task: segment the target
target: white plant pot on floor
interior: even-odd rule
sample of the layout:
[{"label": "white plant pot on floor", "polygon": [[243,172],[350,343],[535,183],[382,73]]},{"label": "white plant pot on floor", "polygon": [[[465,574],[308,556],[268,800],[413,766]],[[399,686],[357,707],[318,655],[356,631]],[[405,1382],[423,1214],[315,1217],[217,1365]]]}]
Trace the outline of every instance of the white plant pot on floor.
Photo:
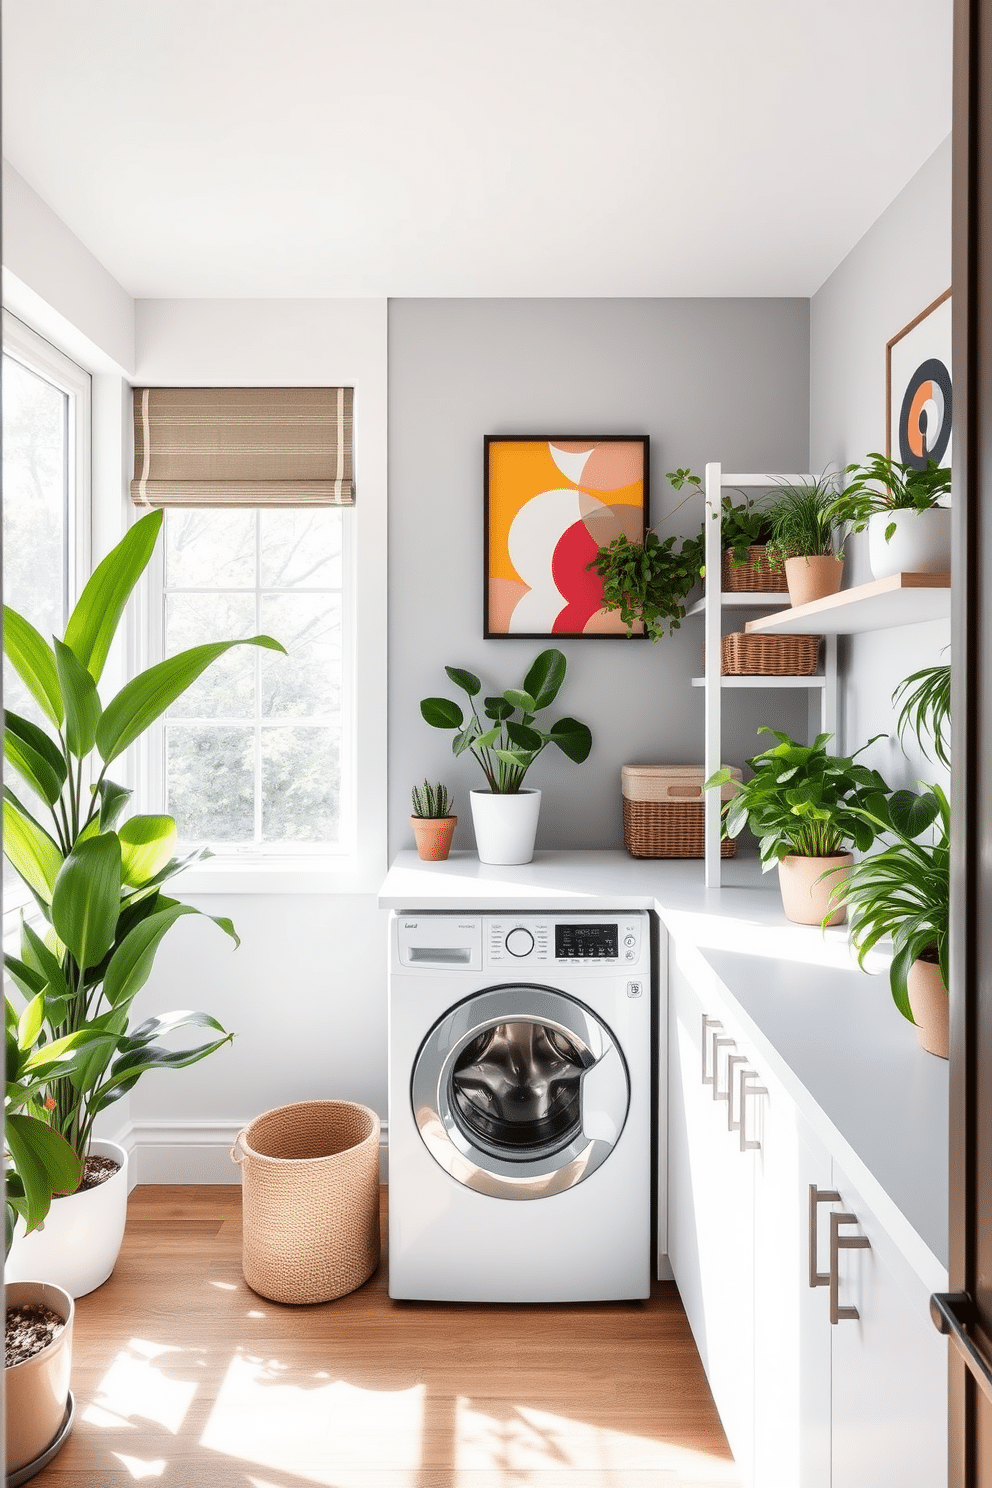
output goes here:
[{"label": "white plant pot on floor", "polygon": [[502,794],[480,789],[469,792],[478,853],[481,862],[496,865],[524,864],[532,861],[542,793],[536,789],[524,789],[516,793]]},{"label": "white plant pot on floor", "polygon": [[7,1281],[41,1279],[61,1287],[74,1299],[90,1293],[109,1278],[120,1250],[124,1234],[128,1192],[126,1152],[114,1142],[94,1138],[90,1145],[91,1154],[112,1157],[121,1164],[119,1171],[93,1189],[54,1199],[43,1227],[25,1236],[20,1221],[5,1269]]},{"label": "white plant pot on floor", "polygon": [[[949,573],[951,568],[951,509],[938,507],[925,510],[901,509],[874,513],[870,518],[868,528],[870,564],[873,576],[878,579],[899,573]],[[887,542],[884,534],[891,525],[896,529]]]}]

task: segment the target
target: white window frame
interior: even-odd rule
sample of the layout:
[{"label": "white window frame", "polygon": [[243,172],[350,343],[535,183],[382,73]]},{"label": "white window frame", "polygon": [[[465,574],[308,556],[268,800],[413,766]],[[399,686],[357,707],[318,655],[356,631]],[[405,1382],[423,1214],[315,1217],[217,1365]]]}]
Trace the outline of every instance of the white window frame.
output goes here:
[{"label": "white window frame", "polygon": [[[184,891],[223,892],[248,888],[265,892],[337,887],[327,881],[354,871],[358,841],[356,770],[357,747],[356,666],[356,629],[357,595],[353,510],[342,508],[341,596],[341,731],[340,832],[337,844],[209,844],[214,859],[187,872],[175,883]],[[164,657],[165,603],[165,536],[158,541],[147,571],[146,619],[138,643],[137,669],[143,669]],[[167,718],[162,718],[139,741],[137,766],[144,810],[165,811],[165,729]],[[272,870],[261,879],[258,870]],[[210,635],[203,640],[226,639]]]},{"label": "white window frame", "polygon": [[[92,377],[88,372],[5,309],[2,318],[2,349],[4,354],[67,394],[67,526],[65,552],[66,615],[71,612],[90,572],[92,544]],[[26,887],[17,884],[4,895],[3,930],[4,939],[16,930],[20,912],[35,903]]]}]

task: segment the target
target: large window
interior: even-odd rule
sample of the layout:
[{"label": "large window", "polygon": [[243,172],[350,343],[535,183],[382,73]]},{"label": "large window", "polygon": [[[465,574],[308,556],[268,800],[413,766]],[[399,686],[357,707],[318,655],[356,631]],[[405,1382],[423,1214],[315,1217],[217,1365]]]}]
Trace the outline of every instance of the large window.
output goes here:
[{"label": "large window", "polygon": [[171,509],[165,515],[160,646],[165,656],[208,641],[268,633],[285,645],[288,656],[254,647],[236,648],[213,664],[167,714],[151,766],[163,783],[166,810],[176,817],[181,841],[210,844],[218,853],[299,854],[347,850],[352,846],[349,645],[349,512],[337,508]]},{"label": "large window", "polygon": [[[24,615],[47,640],[61,634],[77,589],[77,576],[85,572],[88,554],[90,411],[90,378],[84,371],[11,316],[3,316],[2,395],[3,423],[3,601]],[[4,703],[7,708],[42,723],[38,708],[12,669],[4,663]],[[4,862],[4,900],[7,908],[27,898],[27,892]],[[25,790],[18,776],[15,791]]]}]

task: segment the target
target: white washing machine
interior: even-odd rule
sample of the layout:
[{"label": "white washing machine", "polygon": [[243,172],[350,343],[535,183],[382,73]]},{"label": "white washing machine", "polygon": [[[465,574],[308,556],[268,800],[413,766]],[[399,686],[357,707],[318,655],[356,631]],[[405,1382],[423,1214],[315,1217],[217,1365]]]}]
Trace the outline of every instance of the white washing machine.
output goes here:
[{"label": "white washing machine", "polygon": [[389,1054],[389,1294],[395,1298],[444,1301],[547,1302],[647,1298],[650,1290],[651,1022],[649,918],[644,911],[599,914],[393,913],[390,918]]}]

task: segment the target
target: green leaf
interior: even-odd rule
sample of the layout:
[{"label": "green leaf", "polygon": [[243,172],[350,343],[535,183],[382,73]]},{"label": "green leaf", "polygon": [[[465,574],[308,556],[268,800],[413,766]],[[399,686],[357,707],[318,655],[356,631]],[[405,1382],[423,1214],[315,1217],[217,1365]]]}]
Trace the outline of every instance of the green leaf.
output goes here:
[{"label": "green leaf", "polygon": [[66,711],[65,724],[66,742],[71,753],[78,758],[84,758],[92,750],[101,713],[101,705],[95,682],[90,674],[68,647],[56,639],[54,643],[58,676]]},{"label": "green leaf", "polygon": [[497,748],[494,752],[498,758],[506,763],[525,769],[529,767],[533,757],[530,752],[512,751]]},{"label": "green leaf", "polygon": [[3,802],[3,851],[8,860],[31,890],[50,905],[56,879],[63,862],[62,854],[53,839],[7,795]]},{"label": "green leaf", "polygon": [[82,969],[98,964],[113,944],[120,907],[121,877],[121,846],[116,834],[106,833],[75,845],[62,866],[55,884],[52,899],[52,922],[58,934]]},{"label": "green leaf", "polygon": [[122,883],[134,887],[140,887],[153,879],[171,859],[177,836],[176,824],[173,817],[140,815],[131,818],[122,825],[117,834],[121,845],[122,867]]},{"label": "green leaf", "polygon": [[524,691],[534,699],[534,706],[526,711],[540,711],[549,706],[555,699],[564,680],[566,669],[566,659],[563,653],[555,648],[549,648],[538,655],[527,674],[524,683]]},{"label": "green leaf", "polygon": [[99,830],[103,832],[114,828],[126,804],[133,792],[129,789],[119,785],[104,777],[96,789],[100,799]]},{"label": "green leaf", "polygon": [[915,838],[936,820],[939,808],[937,798],[933,792],[926,792],[920,795],[910,790],[901,790],[893,793],[889,800],[889,812],[892,824],[896,831],[909,838]]},{"label": "green leaf", "polygon": [[544,736],[537,731],[522,724],[511,721],[506,724],[508,738],[515,745],[524,750],[535,753],[541,749],[545,742]]},{"label": "green leaf", "polygon": [[52,806],[58,800],[67,776],[67,766],[61,751],[52,739],[37,725],[5,709],[4,753],[6,757],[42,799]]},{"label": "green leaf", "polygon": [[[158,946],[169,929],[183,916],[201,913],[192,906],[185,904],[175,904],[167,909],[158,911],[138,923],[126,936],[112,956],[104,980],[104,990],[107,1000],[112,1007],[126,1006],[145,983],[151,972]],[[230,920],[218,919],[213,921],[236,941],[237,937]]]},{"label": "green leaf", "polygon": [[63,702],[59,685],[54,653],[33,625],[8,606],[4,606],[4,650],[13,667],[43,712],[57,728],[61,727],[64,716]]},{"label": "green leaf", "polygon": [[514,708],[526,713],[533,713],[536,708],[535,698],[528,692],[513,688],[505,690],[503,695],[505,700]]},{"label": "green leaf", "polygon": [[484,749],[492,747],[499,738],[501,731],[498,726],[480,735],[474,739],[472,747]]},{"label": "green leaf", "polygon": [[[106,1108],[130,1090],[143,1074],[153,1069],[183,1068],[198,1062],[233,1040],[233,1034],[226,1033],[218,1022],[204,1013],[182,1012],[148,1020],[135,1030],[128,1041],[130,1047],[113,1062],[110,1079],[101,1086],[89,1109],[97,1112]],[[201,1026],[218,1030],[223,1037],[198,1046],[180,1050],[170,1050],[162,1046],[147,1043],[147,1038],[154,1036],[160,1031],[168,1031],[185,1026]]]},{"label": "green leaf", "polygon": [[70,995],[60,961],[44,942],[30,924],[25,920],[22,924],[22,952],[25,962],[35,967],[44,978],[49,998],[64,999]]},{"label": "green leaf", "polygon": [[96,743],[104,762],[109,763],[133,743],[202,673],[210,664],[235,646],[252,645],[285,653],[285,648],[269,636],[260,635],[246,639],[212,643],[191,648],[149,668],[127,683],[106,707],[96,732]]},{"label": "green leaf", "polygon": [[477,696],[481,689],[481,682],[478,677],[464,669],[446,666],[445,671],[449,678],[451,680],[471,697]]},{"label": "green leaf", "polygon": [[444,729],[458,729],[464,724],[464,715],[460,705],[445,698],[427,698],[421,702],[420,707],[423,718],[432,727]]},{"label": "green leaf", "polygon": [[44,1018],[44,996],[39,993],[25,1006],[18,1023],[18,1043],[21,1050],[29,1050],[35,1042],[41,1030]]},{"label": "green leaf", "polygon": [[80,1161],[69,1144],[59,1133],[39,1119],[20,1113],[10,1113],[7,1118],[5,1138],[13,1166],[23,1185],[25,1205],[24,1212],[27,1232],[32,1231],[42,1224],[49,1210],[53,1192],[71,1193],[79,1183]]},{"label": "green leaf", "polygon": [[566,717],[557,721],[550,730],[551,741],[573,762],[581,763],[588,757],[592,746],[592,735],[588,726],[570,717]]},{"label": "green leaf", "polygon": [[[25,997],[32,998],[43,991],[47,984],[44,975],[36,968],[9,954],[5,954],[3,958],[4,967]],[[7,1006],[8,1012],[14,1012],[8,1000]]]},{"label": "green leaf", "polygon": [[501,722],[511,717],[514,710],[513,705],[509,703],[502,697],[487,697],[484,701],[484,709],[486,717],[497,722]]},{"label": "green leaf", "polygon": [[161,510],[145,515],[131,527],[119,543],[99,564],[88,581],[68,621],[64,640],[94,681],[99,681],[109,650],[128,599],[151,556],[164,516]]}]

